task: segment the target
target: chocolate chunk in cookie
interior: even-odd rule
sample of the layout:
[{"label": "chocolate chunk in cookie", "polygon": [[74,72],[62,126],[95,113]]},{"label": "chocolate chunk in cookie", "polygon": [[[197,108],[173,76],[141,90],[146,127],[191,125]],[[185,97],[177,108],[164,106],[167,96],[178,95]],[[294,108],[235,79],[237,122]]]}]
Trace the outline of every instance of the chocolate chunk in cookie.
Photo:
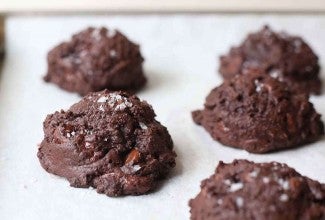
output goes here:
[{"label": "chocolate chunk in cookie", "polygon": [[267,163],[255,163],[245,160],[236,160],[229,164],[220,162],[215,172],[215,174],[201,183],[201,192],[193,199],[189,201],[191,216],[191,220],[250,220],[254,219],[263,220],[321,220],[325,219],[325,185],[301,175],[293,169],[284,164],[275,162]]},{"label": "chocolate chunk in cookie", "polygon": [[54,83],[63,89],[72,92],[76,92],[81,95],[85,95],[90,92],[96,92],[104,89],[115,90],[120,90],[134,92],[144,86],[146,82],[142,67],[143,59],[139,50],[139,46],[128,40],[123,34],[118,31],[114,31],[103,28],[89,28],[74,35],[70,41],[59,44],[48,53],[48,68],[47,75],[44,77],[45,81]]},{"label": "chocolate chunk in cookie", "polygon": [[303,93],[298,94],[288,90],[285,84],[273,78],[267,74],[262,74],[257,70],[249,69],[243,74],[226,81],[221,85],[212,90],[208,96],[203,110],[196,111],[192,113],[193,118],[196,123],[203,126],[210,134],[214,139],[225,145],[244,149],[253,153],[261,153],[288,148],[291,148],[315,141],[321,137],[324,133],[324,126],[319,114],[315,110],[313,106],[308,100],[308,95]]},{"label": "chocolate chunk in cookie", "polygon": [[239,74],[242,74],[244,69],[248,67],[260,68],[266,73],[275,78],[286,83],[290,89],[294,90],[297,92],[320,94],[322,85],[319,77],[320,67],[318,63],[318,58],[313,51],[302,38],[295,36],[291,36],[284,32],[278,33],[272,31],[269,27],[265,26],[263,29],[255,33],[249,34],[242,44],[237,47],[232,47],[230,51],[227,55],[221,56],[220,61],[220,72],[225,79],[231,78]]},{"label": "chocolate chunk in cookie", "polygon": [[110,92],[106,90],[98,93],[92,93],[86,96],[79,102],[70,107],[68,111],[61,111],[48,115],[44,123],[44,131],[45,135],[38,151],[38,157],[43,168],[47,171],[67,179],[73,187],[94,187],[99,193],[103,193],[109,196],[134,195],[144,194],[154,189],[158,181],[167,175],[175,165],[176,154],[173,150],[173,142],[166,128],[155,120],[155,114],[151,106],[146,101],[141,101],[136,97],[124,92]]}]

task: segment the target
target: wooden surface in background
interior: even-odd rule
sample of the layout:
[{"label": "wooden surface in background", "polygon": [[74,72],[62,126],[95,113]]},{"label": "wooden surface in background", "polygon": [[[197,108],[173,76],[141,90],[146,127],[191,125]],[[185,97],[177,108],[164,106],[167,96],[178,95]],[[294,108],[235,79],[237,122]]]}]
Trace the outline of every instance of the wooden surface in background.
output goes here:
[{"label": "wooden surface in background", "polygon": [[54,12],[137,12],[325,12],[325,0],[241,0],[50,0],[0,0],[0,13],[23,13],[36,12],[41,13]]}]

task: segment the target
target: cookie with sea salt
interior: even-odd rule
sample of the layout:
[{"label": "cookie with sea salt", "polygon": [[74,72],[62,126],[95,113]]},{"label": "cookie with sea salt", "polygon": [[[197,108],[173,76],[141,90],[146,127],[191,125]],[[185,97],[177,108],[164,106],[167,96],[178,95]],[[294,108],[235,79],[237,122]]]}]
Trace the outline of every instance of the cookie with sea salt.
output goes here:
[{"label": "cookie with sea salt", "polygon": [[302,175],[285,164],[275,162],[267,163],[256,163],[245,160],[236,160],[228,164],[220,162],[215,172],[212,176],[201,183],[201,190],[199,194],[189,202],[191,215],[191,220],[250,220],[254,219],[263,220],[321,220],[325,219],[325,185]]},{"label": "cookie with sea salt", "polygon": [[286,83],[288,87],[298,93],[304,92],[308,94],[312,93],[317,94],[321,93],[322,84],[319,76],[320,68],[317,56],[311,48],[301,37],[289,35],[285,32],[275,32],[267,26],[264,26],[260,31],[249,34],[243,42],[238,46],[231,48],[228,54],[221,56],[220,61],[220,73],[225,79],[229,79],[239,74],[242,74],[244,69],[249,67],[260,68],[267,74],[281,81]]},{"label": "cookie with sea salt", "polygon": [[165,127],[155,120],[155,112],[147,102],[139,100],[136,96],[123,92],[110,92],[106,90],[98,93],[92,93],[86,96],[79,102],[71,106],[69,110],[57,112],[48,115],[44,123],[44,138],[38,151],[38,157],[43,168],[48,172],[66,178],[73,187],[80,187],[84,188],[91,187],[95,188],[99,193],[103,193],[109,196],[134,195],[143,194],[153,190],[159,181],[166,176],[175,165],[175,154],[171,137]]},{"label": "cookie with sea salt", "polygon": [[47,55],[48,67],[47,73],[44,79],[47,82],[51,82],[68,91],[78,93],[81,95],[85,95],[90,92],[96,92],[104,89],[108,89],[112,91],[119,90],[134,92],[144,86],[146,81],[143,71],[142,64],[144,60],[140,53],[139,46],[131,41],[120,32],[106,29],[107,28],[94,28],[90,27],[72,36],[71,40],[60,44],[51,50]]},{"label": "cookie with sea salt", "polygon": [[248,69],[243,75],[239,75],[225,82],[211,91],[207,97],[203,110],[199,110],[192,113],[193,119],[196,123],[204,127],[214,139],[225,145],[238,148],[241,148],[253,153],[262,153],[289,148],[292,148],[316,141],[324,134],[324,126],[320,116],[308,100],[308,95],[304,93],[296,93],[288,89],[286,85],[266,74],[261,73],[259,69]]}]

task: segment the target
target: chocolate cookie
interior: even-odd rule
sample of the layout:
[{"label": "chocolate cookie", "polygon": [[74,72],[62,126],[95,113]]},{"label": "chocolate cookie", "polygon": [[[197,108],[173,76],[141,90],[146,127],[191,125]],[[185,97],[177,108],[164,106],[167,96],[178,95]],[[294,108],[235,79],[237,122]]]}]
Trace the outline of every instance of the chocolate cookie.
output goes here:
[{"label": "chocolate cookie", "polygon": [[300,92],[320,94],[322,85],[319,77],[320,67],[318,63],[318,58],[309,46],[304,42],[302,38],[295,36],[291,36],[284,32],[278,33],[273,32],[267,25],[263,29],[258,32],[250,34],[247,37],[240,46],[231,48],[230,52],[226,55],[220,57],[220,72],[225,79],[231,78],[238,74],[242,74],[244,69],[248,67],[261,68],[264,72],[277,79],[284,82],[293,90]]},{"label": "chocolate cookie", "polygon": [[147,102],[139,100],[136,96],[132,96],[124,92],[110,92],[106,90],[98,93],[92,93],[86,96],[79,102],[70,107],[68,111],[61,111],[48,115],[44,123],[44,130],[45,136],[38,151],[38,157],[43,168],[49,172],[67,178],[72,187],[95,187],[99,193],[103,193],[109,196],[132,195],[144,194],[153,189],[159,180],[166,176],[175,165],[176,154],[173,150],[173,142],[166,128],[155,120],[155,114],[152,108]]},{"label": "chocolate cookie", "polygon": [[139,50],[139,46],[128,40],[123,34],[118,31],[114,31],[103,28],[89,28],[74,35],[70,41],[62,43],[57,46],[48,53],[48,69],[47,74],[44,78],[46,82],[51,82],[56,84],[63,89],[85,95],[90,92],[100,91],[104,89],[129,91],[133,92],[144,86],[146,79],[143,73],[142,67],[143,59]]},{"label": "chocolate cookie", "polygon": [[245,160],[236,160],[231,163],[227,164],[220,162],[215,172],[215,174],[201,183],[201,191],[194,199],[190,200],[189,204],[191,208],[191,220],[236,220],[234,219],[249,220],[255,219],[262,220],[321,220],[325,219],[325,185],[301,175],[293,169],[284,164],[275,162],[269,163],[255,163]]},{"label": "chocolate cookie", "polygon": [[253,153],[262,153],[287,148],[291,148],[314,141],[324,134],[324,126],[319,114],[315,110],[313,106],[308,100],[308,95],[304,94],[298,94],[288,90],[285,84],[273,78],[267,74],[263,74],[256,70],[249,69],[242,75],[238,75],[230,80],[226,80],[222,85],[213,89],[207,97],[204,109],[192,112],[193,119],[196,123],[203,126],[210,134],[214,139],[220,141],[222,144],[238,148],[241,148]]}]

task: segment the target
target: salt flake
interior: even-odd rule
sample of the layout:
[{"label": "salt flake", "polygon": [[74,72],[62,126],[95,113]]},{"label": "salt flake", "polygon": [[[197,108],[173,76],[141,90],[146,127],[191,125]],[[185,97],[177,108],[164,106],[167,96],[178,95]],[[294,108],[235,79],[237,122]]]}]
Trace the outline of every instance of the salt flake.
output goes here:
[{"label": "salt flake", "polygon": [[105,110],[103,106],[104,105],[100,105],[99,110],[104,112]]},{"label": "salt flake", "polygon": [[91,35],[95,40],[99,41],[101,38],[100,29],[94,29],[91,34]]},{"label": "salt flake", "polygon": [[279,198],[279,199],[281,202],[285,202],[289,200],[289,198],[287,194],[282,194]]},{"label": "salt flake", "polygon": [[244,199],[241,197],[237,197],[236,200],[236,206],[240,208],[244,205]]},{"label": "salt flake", "polygon": [[253,171],[249,173],[249,176],[254,178],[258,176],[259,171],[257,170],[253,170]]},{"label": "salt flake", "polygon": [[279,78],[280,74],[279,70],[275,69],[277,70],[272,70],[269,74],[271,77],[276,79]]},{"label": "salt flake", "polygon": [[116,111],[122,111],[127,107],[125,103],[120,103],[122,104],[118,104],[115,108]]},{"label": "salt flake", "polygon": [[270,182],[270,178],[268,177],[263,177],[262,181],[264,181],[262,182],[266,184]]},{"label": "salt flake", "polygon": [[102,103],[106,102],[109,98],[105,96],[101,96],[97,101],[97,102]]},{"label": "salt flake", "polygon": [[141,129],[145,130],[148,129],[147,124],[146,126],[143,122],[139,122],[139,127],[140,125]]},{"label": "salt flake", "polygon": [[137,165],[134,165],[133,168],[133,172],[135,172],[141,169],[141,166]]},{"label": "salt flake", "polygon": [[263,87],[263,83],[259,82],[259,80],[255,79],[254,83],[256,87],[255,91],[256,89],[256,92],[260,92],[261,91]]},{"label": "salt flake", "polygon": [[289,182],[287,180],[279,179],[278,182],[281,187],[285,190],[288,190],[289,188]]},{"label": "salt flake", "polygon": [[242,189],[244,185],[242,185],[244,184],[240,182],[238,183],[234,183],[230,185],[230,187],[229,191],[232,192],[238,191],[238,190]]},{"label": "salt flake", "polygon": [[110,50],[110,52],[109,52],[111,57],[116,57],[117,55],[117,54],[116,50]]}]

